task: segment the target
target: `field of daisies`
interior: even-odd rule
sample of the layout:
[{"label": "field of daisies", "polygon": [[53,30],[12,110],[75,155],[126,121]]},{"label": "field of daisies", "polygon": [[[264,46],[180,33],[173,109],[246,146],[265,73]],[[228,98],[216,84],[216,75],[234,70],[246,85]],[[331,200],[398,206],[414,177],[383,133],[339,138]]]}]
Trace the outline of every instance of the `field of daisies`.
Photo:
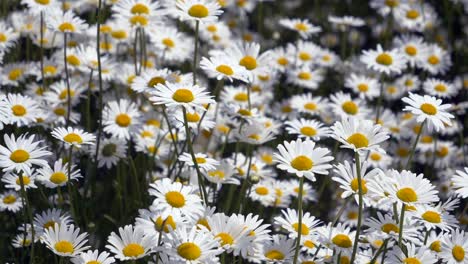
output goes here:
[{"label": "field of daisies", "polygon": [[468,62],[468,0],[93,0],[0,0],[0,263],[75,264],[147,263],[158,264],[227,264],[270,263],[314,264],[468,264]]}]

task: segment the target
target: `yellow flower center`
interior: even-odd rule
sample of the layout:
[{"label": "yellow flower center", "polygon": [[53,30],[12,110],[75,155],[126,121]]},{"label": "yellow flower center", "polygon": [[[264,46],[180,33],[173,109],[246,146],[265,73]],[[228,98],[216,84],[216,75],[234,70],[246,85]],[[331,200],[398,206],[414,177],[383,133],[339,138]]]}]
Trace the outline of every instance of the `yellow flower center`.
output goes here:
[{"label": "yellow flower center", "polygon": [[64,116],[66,114],[66,110],[63,108],[59,107],[59,108],[54,109],[54,113],[59,116]]},{"label": "yellow flower center", "polygon": [[396,225],[391,223],[387,223],[383,225],[382,224],[381,230],[386,233],[389,234],[392,232],[397,233],[399,233],[399,227]]},{"label": "yellow flower center", "polygon": [[409,19],[413,19],[413,20],[418,18],[420,15],[418,11],[413,9],[414,10],[408,10],[406,14],[406,17]]},{"label": "yellow flower center", "polygon": [[283,57],[277,59],[277,63],[281,65],[282,66],[286,66],[289,62],[287,58]]},{"label": "yellow flower center", "polygon": [[159,84],[165,85],[166,81],[163,77],[157,76],[152,78],[151,79],[147,84],[148,87],[153,88]]},{"label": "yellow flower center", "polygon": [[308,28],[309,28],[307,24],[303,23],[297,23],[295,26],[295,28],[296,30],[304,32],[308,30]]},{"label": "yellow flower center", "polygon": [[194,100],[194,96],[192,92],[189,89],[185,89],[184,88],[176,90],[172,97],[173,100],[180,103],[189,103],[193,101]]},{"label": "yellow flower center", "polygon": [[[14,81],[18,80],[22,75],[23,74],[23,70],[18,68],[14,69],[13,69],[9,72],[8,77],[9,80]],[[1,43],[1,38],[0,41]]]},{"label": "yellow flower center", "polygon": [[[30,184],[30,182],[31,182],[29,177],[25,175],[21,176],[23,179],[23,184],[26,185]],[[21,182],[19,176],[16,180],[16,184],[19,185],[21,185]]]},{"label": "yellow flower center", "polygon": [[193,17],[200,18],[204,18],[208,16],[209,15],[209,11],[208,8],[201,4],[196,4],[192,6],[191,6],[189,10],[188,9],[188,14]]},{"label": "yellow flower center", "polygon": [[66,59],[68,63],[74,66],[78,66],[81,65],[81,61],[80,60],[77,56],[73,55],[68,55]]},{"label": "yellow flower center", "polygon": [[311,137],[316,135],[317,133],[316,129],[313,128],[308,126],[305,126],[300,129],[301,134]]},{"label": "yellow flower center", "polygon": [[357,219],[358,215],[359,216],[357,212],[353,211],[349,211],[351,212],[348,212],[347,217],[348,219],[353,220]]},{"label": "yellow flower center", "polygon": [[[164,221],[162,217],[158,217],[156,221],[155,222],[156,227],[158,231],[163,230],[164,230],[164,232],[168,233],[170,232],[169,225],[173,231],[176,227],[176,224],[172,216],[168,216],[165,221]],[[164,222],[164,227],[163,225]]]},{"label": "yellow flower center", "polygon": [[124,39],[128,37],[126,36],[128,36],[126,31],[124,30],[116,30],[111,32],[111,36],[116,39]]},{"label": "yellow flower center", "polygon": [[418,201],[418,197],[416,193],[413,188],[407,187],[406,187],[397,191],[397,196],[401,201],[406,202],[414,202]]},{"label": "yellow flower center", "polygon": [[[66,89],[62,91],[59,95],[59,99],[63,100],[67,98],[68,92],[68,90]],[[75,94],[74,90],[70,89],[70,97],[73,97]]]},{"label": "yellow flower center", "polygon": [[422,218],[427,221],[431,223],[441,223],[441,216],[438,212],[432,211],[426,211],[426,212],[422,214]]},{"label": "yellow flower center", "polygon": [[409,79],[407,79],[404,83],[404,85],[408,87],[412,87],[414,84],[413,80]]},{"label": "yellow flower center", "polygon": [[197,156],[196,161],[198,164],[203,164],[207,162],[208,161],[204,158],[202,157],[198,157]]},{"label": "yellow flower center", "polygon": [[20,149],[13,151],[10,156],[10,160],[11,160],[16,163],[22,163],[28,160],[30,156],[28,152],[24,150]]},{"label": "yellow flower center", "polygon": [[250,111],[247,109],[239,109],[237,113],[238,113],[243,116],[250,116],[252,115],[251,111]]},{"label": "yellow flower center", "polygon": [[[301,225],[301,234],[305,236],[309,234],[310,230],[309,230],[308,226],[303,223]],[[298,223],[294,223],[293,225],[292,223],[292,226],[296,232],[299,232],[299,225]]]},{"label": "yellow flower center", "polygon": [[378,64],[388,66],[392,64],[393,62],[393,58],[387,53],[381,53],[376,57],[376,61]]},{"label": "yellow flower center", "polygon": [[379,153],[372,153],[370,156],[371,159],[375,161],[380,161],[382,157]]},{"label": "yellow flower center", "polygon": [[420,107],[420,108],[425,114],[430,115],[435,115],[437,112],[437,108],[433,105],[429,103],[423,103]]},{"label": "yellow flower center", "polygon": [[403,259],[403,264],[421,264],[421,263],[417,258],[411,257],[409,258],[407,258]]},{"label": "yellow flower center", "polygon": [[440,61],[439,57],[436,56],[436,55],[432,55],[428,57],[427,62],[432,65],[436,65],[440,63]]},{"label": "yellow flower center", "polygon": [[192,115],[192,113],[187,113],[186,116],[188,122],[190,122],[194,123],[198,122],[201,118],[195,111]]},{"label": "yellow flower center", "polygon": [[44,230],[45,229],[46,230],[50,228],[53,228],[54,229],[56,222],[52,220],[47,222],[43,225]]},{"label": "yellow flower center", "polygon": [[67,180],[67,177],[65,173],[61,172],[55,172],[50,176],[49,180],[55,184],[59,185]]},{"label": "yellow flower center", "polygon": [[339,234],[335,236],[334,236],[332,240],[333,243],[338,246],[342,248],[348,248],[352,246],[352,242],[348,235],[343,234]]},{"label": "yellow flower center", "polygon": [[463,247],[459,245],[455,245],[452,250],[452,256],[459,262],[463,261],[465,257],[465,251]]},{"label": "yellow flower center", "polygon": [[74,251],[74,247],[72,243],[68,241],[64,240],[57,242],[54,246],[55,250],[61,253],[70,254],[72,254]]},{"label": "yellow flower center", "polygon": [[347,142],[354,145],[357,148],[364,148],[369,146],[369,141],[367,137],[363,134],[359,133],[355,133],[353,134],[347,138]]},{"label": "yellow flower center", "polygon": [[130,243],[124,247],[122,251],[124,256],[132,258],[133,257],[137,257],[143,254],[144,254],[144,248],[139,244],[134,243]]},{"label": "yellow flower center", "polygon": [[248,94],[243,92],[240,92],[238,93],[234,96],[234,99],[237,101],[243,102],[248,101]]},{"label": "yellow flower center", "polygon": [[50,2],[50,0],[35,0],[36,3],[43,5],[48,5]]},{"label": "yellow flower center", "polygon": [[229,66],[227,65],[221,64],[223,65],[220,65],[215,69],[219,72],[229,76],[233,75],[234,73],[233,69]]},{"label": "yellow flower center", "polygon": [[11,109],[14,115],[17,116],[24,116],[27,112],[26,108],[24,106],[20,105],[15,105],[11,107]]},{"label": "yellow flower center", "polygon": [[185,204],[185,198],[180,192],[176,191],[168,191],[165,196],[167,203],[173,207],[178,208],[180,208],[184,206]]},{"label": "yellow flower center", "polygon": [[80,144],[83,143],[81,136],[75,133],[69,133],[62,139],[68,143],[72,144],[76,143]]},{"label": "yellow flower center", "polygon": [[449,148],[445,146],[443,146],[438,150],[436,151],[436,155],[440,158],[442,158],[448,155],[449,153]]},{"label": "yellow flower center", "polygon": [[149,8],[145,5],[141,3],[137,3],[130,10],[132,14],[149,14],[150,12]]},{"label": "yellow flower center", "polygon": [[51,65],[48,65],[44,66],[44,73],[47,74],[53,75],[56,74],[57,70],[57,68],[55,66]]},{"label": "yellow flower center", "polygon": [[75,28],[73,24],[66,22],[59,25],[58,29],[62,32],[74,32],[75,30]]},{"label": "yellow flower center", "polygon": [[355,115],[357,114],[359,109],[357,105],[353,102],[351,101],[347,101],[343,103],[342,106],[343,111],[350,115]]},{"label": "yellow flower center", "polygon": [[397,7],[399,4],[399,0],[385,0],[385,5],[391,8]]},{"label": "yellow flower center", "polygon": [[313,162],[309,157],[302,155],[300,155],[293,159],[290,164],[293,168],[299,171],[305,171],[310,170],[313,166]]},{"label": "yellow flower center", "polygon": [[360,84],[359,83],[357,87],[360,92],[367,92],[369,90],[369,86],[367,84],[363,83]]},{"label": "yellow flower center", "polygon": [[100,264],[102,263],[96,260],[94,260],[86,262],[86,264]]},{"label": "yellow flower center", "polygon": [[312,78],[312,74],[308,72],[300,72],[297,76],[299,79],[304,80],[310,80]]},{"label": "yellow flower center", "polygon": [[175,46],[175,44],[173,40],[169,38],[164,38],[162,41],[163,44],[168,48],[174,48]]},{"label": "yellow flower center", "polygon": [[407,55],[412,56],[418,55],[417,54],[417,49],[416,47],[412,45],[409,45],[405,47],[405,51]]},{"label": "yellow flower center", "polygon": [[233,238],[230,234],[222,232],[222,233],[217,234],[215,237],[221,238],[220,239],[221,246],[228,245],[232,245],[234,243],[234,239]]},{"label": "yellow flower center", "polygon": [[305,246],[310,249],[315,248],[315,243],[314,245],[313,241],[309,240],[305,240],[307,241],[304,241],[304,246]]},{"label": "yellow flower center", "polygon": [[269,251],[264,254],[266,258],[267,258],[271,260],[282,260],[286,257],[285,256],[281,251],[273,249]]},{"label": "yellow flower center", "polygon": [[245,56],[240,60],[239,65],[243,66],[248,70],[254,70],[257,66],[257,62],[255,58],[251,56]]},{"label": "yellow flower center", "polygon": [[437,252],[441,252],[441,242],[439,241],[435,241],[431,243],[429,248],[433,251]]},{"label": "yellow flower center", "polygon": [[[351,182],[350,184],[351,188],[354,192],[358,192],[359,188],[358,183],[358,179],[356,178],[354,178]],[[367,191],[366,182],[364,179],[361,179],[361,182],[362,194],[366,194],[368,190]]]},{"label": "yellow flower center", "polygon": [[201,255],[202,252],[199,246],[194,243],[190,242],[185,242],[183,243],[177,247],[177,253],[183,258],[190,261],[190,260],[194,260],[198,259]]},{"label": "yellow flower center", "polygon": [[216,177],[220,179],[224,179],[225,175],[225,173],[223,171],[219,170],[214,170],[216,171],[212,171],[208,172],[208,175],[212,177]]},{"label": "yellow flower center", "polygon": [[10,195],[5,196],[3,199],[3,203],[6,204],[13,204],[17,200],[15,196],[10,194]]},{"label": "yellow flower center", "polygon": [[137,25],[146,26],[148,24],[148,20],[146,16],[138,15],[134,15],[136,16],[132,16],[129,20],[132,25]]},{"label": "yellow flower center", "polygon": [[441,84],[437,84],[434,88],[436,91],[441,92],[445,92],[447,91],[447,87],[445,85]]},{"label": "yellow flower center", "polygon": [[130,116],[124,113],[123,113],[116,116],[115,121],[120,127],[127,127],[131,124],[131,120],[132,120]]},{"label": "yellow flower center", "polygon": [[269,192],[268,188],[261,186],[262,187],[257,187],[255,190],[255,192],[259,195],[267,195]]},{"label": "yellow flower center", "polygon": [[423,143],[427,143],[425,144],[431,143],[433,142],[433,138],[430,136],[424,136],[421,138],[421,142]]}]

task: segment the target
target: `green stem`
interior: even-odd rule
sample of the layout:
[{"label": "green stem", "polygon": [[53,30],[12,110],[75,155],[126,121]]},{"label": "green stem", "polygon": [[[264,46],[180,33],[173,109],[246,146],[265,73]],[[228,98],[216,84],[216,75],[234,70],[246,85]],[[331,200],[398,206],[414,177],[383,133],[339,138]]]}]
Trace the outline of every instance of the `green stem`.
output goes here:
[{"label": "green stem", "polygon": [[376,253],[372,259],[371,258],[370,264],[375,264],[377,259],[379,256],[384,250],[385,249],[389,239],[387,239],[389,238],[385,239],[382,245],[381,245]]},{"label": "green stem", "polygon": [[100,25],[101,25],[102,12],[101,7],[102,9],[102,0],[98,0],[97,17],[97,52],[98,68],[99,90],[99,95],[98,99],[99,107],[98,112],[99,120],[97,137],[96,141],[95,162],[96,164],[95,169],[95,173],[96,177],[98,173],[98,157],[101,138],[102,130],[102,121],[103,101],[102,99],[103,87],[101,62],[100,49],[100,41],[101,29]]},{"label": "green stem", "polygon": [[349,263],[354,263],[354,261],[356,257],[358,247],[362,221],[363,213],[363,203],[362,188],[361,169],[360,158],[358,152],[355,152],[356,171],[358,182],[358,198],[359,202],[358,213],[358,219],[356,233],[351,258],[351,262]]},{"label": "green stem", "polygon": [[348,197],[347,197],[343,205],[336,216],[332,223],[332,227],[335,226],[335,225],[338,221],[343,213],[348,203],[351,199],[354,196],[350,196]]},{"label": "green stem", "polygon": [[195,44],[193,62],[193,69],[192,67],[193,73],[193,85],[195,85],[197,80],[196,79],[197,62],[198,48],[199,27],[199,22],[197,19],[196,23],[195,34]]},{"label": "green stem", "polygon": [[401,250],[402,248],[403,250],[402,245],[403,229],[404,219],[405,209],[406,205],[404,204],[402,204],[401,212],[400,215],[399,232],[398,240],[398,244]]},{"label": "green stem", "polygon": [[[21,193],[23,197],[23,209],[25,203],[26,207],[27,216],[29,220],[31,227],[31,244],[30,263],[34,263],[34,245],[35,233],[32,213],[29,200],[26,191],[24,184],[24,181],[22,173],[19,173],[19,178],[21,189]],[[27,228],[25,228],[25,234],[27,234]],[[25,213],[25,217],[26,219],[26,215]],[[26,220],[25,218],[25,222],[27,222]]]},{"label": "green stem", "polygon": [[68,127],[70,124],[71,104],[71,98],[70,83],[68,67],[67,54],[67,34],[66,32],[62,33],[64,34],[64,57],[65,73],[67,89],[67,110],[66,123]]},{"label": "green stem", "polygon": [[46,85],[44,74],[44,49],[43,45],[44,29],[44,13],[45,12],[41,11],[40,16],[40,54],[41,58],[40,61],[41,72],[42,84],[44,90],[46,90]]},{"label": "green stem", "polygon": [[410,164],[411,164],[412,159],[415,152],[415,150],[421,135],[424,128],[424,126],[427,120],[424,120],[417,135],[415,142],[414,142],[409,156],[406,164],[405,169],[406,170],[408,169]]},{"label": "green stem", "polygon": [[71,145],[69,149],[69,158],[67,166],[69,167],[67,169],[68,173],[68,177],[67,186],[69,194],[68,197],[69,195],[70,208],[75,221],[78,222],[77,219],[77,217],[73,203],[72,195],[73,197],[73,195],[71,183],[71,169],[72,159],[73,145]]},{"label": "green stem", "polygon": [[298,202],[298,225],[297,236],[295,252],[293,262],[293,264],[296,264],[299,254],[301,241],[302,229],[302,205],[303,197],[302,199],[303,193],[304,177],[300,177],[299,187]]}]

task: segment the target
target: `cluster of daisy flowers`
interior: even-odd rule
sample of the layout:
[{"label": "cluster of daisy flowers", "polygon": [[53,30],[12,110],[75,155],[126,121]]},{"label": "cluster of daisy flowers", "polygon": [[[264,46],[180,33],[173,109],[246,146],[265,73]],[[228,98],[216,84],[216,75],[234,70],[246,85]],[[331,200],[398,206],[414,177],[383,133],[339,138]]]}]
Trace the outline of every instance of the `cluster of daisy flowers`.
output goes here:
[{"label": "cluster of daisy flowers", "polygon": [[[351,1],[211,0],[24,0],[3,2],[0,20],[0,220],[0,263],[70,263],[81,264],[142,263],[360,263],[451,264],[468,263],[468,169],[466,153],[468,77],[463,64],[468,1],[438,1],[388,0]],[[355,10],[366,5],[367,11]]]}]

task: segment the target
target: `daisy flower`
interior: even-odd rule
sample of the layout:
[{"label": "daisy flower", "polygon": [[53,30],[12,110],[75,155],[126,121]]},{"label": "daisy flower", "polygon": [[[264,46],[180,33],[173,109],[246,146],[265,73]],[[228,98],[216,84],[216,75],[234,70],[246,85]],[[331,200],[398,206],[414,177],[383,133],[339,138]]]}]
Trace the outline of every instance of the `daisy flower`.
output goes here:
[{"label": "daisy flower", "polygon": [[305,142],[298,138],[296,141],[287,142],[287,141],[277,147],[279,152],[274,154],[275,157],[275,161],[279,163],[277,167],[290,173],[294,173],[299,177],[305,177],[312,181],[315,181],[315,173],[327,175],[330,168],[333,167],[328,163],[335,158],[328,155],[331,152],[326,148],[316,148],[315,143],[306,138]]},{"label": "daisy flower", "polygon": [[305,138],[303,139],[309,138],[315,141],[325,138],[329,137],[331,132],[329,128],[324,126],[324,124],[318,121],[314,120],[310,120],[301,118],[302,119],[297,119],[290,121],[285,122],[286,127],[286,131],[290,134],[294,134],[301,138]]},{"label": "daisy flower", "polygon": [[437,195],[438,191],[436,190],[434,185],[432,185],[430,181],[424,178],[423,174],[418,175],[409,171],[405,170],[399,172],[395,170],[391,170],[388,172],[392,179],[393,183],[394,184],[390,184],[388,192],[390,197],[396,202],[410,206],[421,205],[433,203],[439,201],[439,197]]},{"label": "daisy flower", "polygon": [[272,182],[268,180],[263,180],[253,185],[252,184],[251,190],[252,190],[249,195],[249,197],[252,201],[256,201],[260,202],[263,206],[272,206],[275,201],[275,191],[272,185]]},{"label": "daisy flower", "polygon": [[71,262],[75,264],[87,264],[91,263],[100,264],[110,264],[115,263],[115,260],[112,256],[111,258],[109,253],[103,250],[100,254],[98,250],[91,251],[93,250],[88,250],[87,252],[83,252],[81,253],[76,257],[71,259]]},{"label": "daisy flower", "polygon": [[456,170],[456,174],[451,178],[455,192],[464,198],[468,197],[468,167],[464,167],[464,171],[460,170]]},{"label": "daisy flower", "polygon": [[218,1],[210,0],[186,0],[182,1],[177,1],[176,4],[175,14],[177,14],[181,20],[185,20],[194,21],[205,23],[211,23],[217,21],[219,16],[223,13],[219,4]]},{"label": "daisy flower", "polygon": [[34,135],[28,137],[27,134],[22,135],[16,139],[14,135],[9,136],[5,134],[4,137],[5,147],[0,144],[0,166],[4,172],[11,171],[22,171],[27,174],[31,174],[32,170],[31,170],[34,165],[41,166],[45,166],[48,164],[44,157],[51,155],[52,153],[46,150],[46,147],[39,147],[42,141],[34,142]]},{"label": "daisy flower", "polygon": [[438,261],[437,257],[425,247],[424,246],[418,247],[412,243],[406,244],[407,252],[403,252],[399,247],[393,247],[389,253],[388,262],[391,263],[416,263],[433,264]]},{"label": "daisy flower", "polygon": [[394,73],[399,74],[406,68],[406,60],[404,56],[396,49],[385,51],[381,45],[377,45],[377,50],[371,50],[363,51],[363,54],[360,59],[368,68],[377,72],[382,73],[389,75]]},{"label": "daisy flower", "polygon": [[345,81],[345,87],[352,89],[355,93],[359,95],[360,98],[366,98],[371,99],[375,98],[379,96],[379,93],[380,85],[377,79],[368,77],[364,75],[359,75],[352,73]]},{"label": "daisy flower", "polygon": [[156,90],[152,92],[153,96],[149,98],[155,105],[164,105],[168,107],[176,107],[181,106],[187,108],[196,108],[204,111],[206,110],[203,105],[216,103],[209,94],[207,90],[197,85],[191,85],[180,83],[169,83],[169,82],[163,85],[158,83]]},{"label": "daisy flower", "polygon": [[92,134],[85,132],[82,129],[69,127],[66,128],[62,127],[57,127],[51,132],[52,136],[61,141],[64,142],[66,147],[68,148],[72,146],[74,147],[81,148],[82,145],[90,145],[94,144],[96,137]]},{"label": "daisy flower", "polygon": [[136,127],[140,124],[140,118],[141,114],[138,110],[137,105],[128,100],[124,99],[120,99],[119,101],[112,101],[107,104],[103,111],[103,119],[104,131],[120,139],[124,139],[126,140],[130,138],[130,133],[135,131]]},{"label": "daisy flower", "polygon": [[413,215],[425,226],[426,230],[439,229],[443,231],[448,231],[454,228],[457,224],[457,219],[452,215],[448,212],[443,210],[440,205],[436,206],[428,205],[417,205],[415,211],[410,212],[411,215]]},{"label": "daisy flower", "polygon": [[[114,137],[109,138],[105,138],[101,140],[98,153],[98,167],[105,167],[109,169],[117,164],[119,160],[125,158],[127,150],[127,145],[124,140]],[[96,153],[96,145],[92,145],[91,153]]]},{"label": "daisy flower", "polygon": [[55,9],[50,15],[46,16],[46,21],[47,27],[53,31],[57,32],[68,33],[80,33],[84,32],[87,28],[86,22],[75,15],[73,11],[70,10],[64,13],[60,9]]},{"label": "daisy flower", "polygon": [[5,188],[12,189],[16,190],[14,191],[19,191],[21,188],[21,184],[20,175],[21,175],[25,190],[26,190],[30,188],[38,188],[35,184],[36,179],[36,175],[33,170],[29,176],[21,171],[20,174],[11,172],[4,175],[1,180],[5,184]]},{"label": "daisy flower", "polygon": [[355,235],[355,231],[351,231],[351,228],[345,226],[340,223],[337,224],[336,227],[332,227],[331,223],[326,226],[320,228],[316,231],[320,234],[320,241],[329,248],[335,250],[336,255],[340,253],[346,254],[351,252],[354,242]]},{"label": "daisy flower", "polygon": [[350,94],[345,93],[341,92],[335,93],[337,94],[332,94],[330,98],[332,110],[335,115],[342,118],[353,117],[351,116],[358,117],[365,117],[369,111],[362,100],[358,99],[352,99]]},{"label": "daisy flower", "polygon": [[132,77],[131,89],[139,93],[147,92],[151,92],[159,84],[163,85],[170,79],[170,74],[169,70],[165,69],[158,70],[154,69],[147,69],[142,72],[139,76]]},{"label": "daisy flower", "polygon": [[350,27],[361,27],[365,25],[365,21],[362,19],[357,17],[349,16],[338,17],[338,16],[329,15],[328,17],[328,21],[333,24],[337,25],[341,31],[344,31]]},{"label": "daisy flower", "polygon": [[[146,27],[153,24],[155,20],[162,15],[165,14],[164,10],[159,9],[160,5],[160,2],[156,2],[149,0],[122,0],[112,5],[112,9],[115,13],[119,19],[124,21],[132,26],[139,27]],[[114,31],[112,35],[116,35]]]},{"label": "daisy flower", "polygon": [[458,89],[451,83],[441,80],[434,78],[429,78],[423,83],[423,87],[424,91],[430,95],[435,96],[441,98],[450,98],[454,96],[458,93]]},{"label": "daisy flower", "polygon": [[0,24],[0,34],[0,50],[7,50],[12,47],[15,46],[17,40],[20,36],[18,32],[16,32],[5,23],[6,22],[1,21]]},{"label": "daisy flower", "polygon": [[293,96],[290,103],[291,107],[292,108],[302,113],[310,114],[316,116],[314,115],[319,115],[327,110],[327,106],[328,102],[326,99],[319,96],[312,96],[311,92],[306,94],[302,94]]},{"label": "daisy flower", "polygon": [[428,51],[422,58],[419,65],[422,69],[428,72],[433,75],[445,73],[449,69],[452,64],[451,58],[449,53],[435,44],[433,44],[428,46]]},{"label": "daisy flower", "polygon": [[78,168],[77,170],[75,165],[71,165],[70,170],[70,176],[68,173],[68,163],[64,163],[62,159],[58,159],[54,164],[53,169],[47,165],[38,170],[38,174],[37,179],[39,181],[47,187],[50,188],[55,188],[63,186],[67,184],[69,180],[77,180],[82,177]]},{"label": "daisy flower", "polygon": [[12,124],[16,126],[26,126],[30,124],[35,124],[36,120],[40,113],[39,104],[29,96],[23,96],[20,94],[14,94],[10,93],[3,99],[5,100],[0,100],[0,110],[6,118],[6,119],[2,121],[8,124]]},{"label": "daisy flower", "polygon": [[341,148],[349,148],[361,155],[369,150],[385,153],[385,152],[380,146],[380,144],[389,138],[388,132],[380,125],[376,125],[373,121],[356,118],[348,118],[341,121],[337,121],[331,128],[333,132],[333,137],[337,140],[342,143]]},{"label": "daisy flower", "polygon": [[319,26],[315,26],[311,24],[309,20],[305,19],[292,19],[287,18],[283,19],[280,19],[279,24],[284,27],[299,33],[300,37],[304,39],[307,39],[313,35],[314,35],[322,31],[320,27]]},{"label": "daisy flower", "polygon": [[152,253],[153,249],[156,243],[155,238],[149,235],[145,234],[144,230],[139,228],[135,228],[131,225],[127,225],[124,227],[119,227],[119,236],[114,232],[111,233],[107,240],[109,244],[105,246],[114,254],[116,258],[122,261],[129,260],[134,260],[142,258]]},{"label": "daisy flower", "polygon": [[190,228],[182,228],[168,234],[165,234],[165,239],[166,243],[158,249],[168,255],[176,261],[182,263],[192,264],[201,263],[216,263],[219,261],[217,255],[221,254],[223,250],[220,246],[219,239],[214,238],[212,234],[198,229],[195,225]]},{"label": "daisy flower", "polygon": [[23,200],[17,192],[10,190],[11,191],[7,191],[0,194],[0,211],[6,211],[4,210],[10,211],[14,213],[18,212],[22,207],[23,203]]},{"label": "daisy flower", "polygon": [[[213,170],[219,165],[219,161],[216,160],[208,157],[209,156],[203,153],[195,153],[195,158],[200,169],[204,171]],[[179,160],[189,166],[195,168],[195,165],[192,159],[192,157],[190,153],[184,152],[179,156]]]},{"label": "daisy flower", "polygon": [[235,79],[236,80],[247,81],[248,73],[246,69],[242,66],[238,64],[238,62],[229,57],[224,54],[217,54],[209,58],[203,57],[200,63],[200,68],[203,69],[210,78],[216,78],[217,80],[226,79],[231,82]]},{"label": "daisy flower", "polygon": [[424,42],[424,38],[412,35],[403,35],[394,39],[394,44],[400,51],[406,59],[410,67],[414,67],[419,64],[421,60],[425,57],[428,52],[428,47]]},{"label": "daisy flower", "polygon": [[[290,238],[298,238],[298,233],[299,225],[298,214],[295,209],[288,209],[280,211],[283,216],[279,216],[275,217],[274,222],[278,225],[287,230]],[[317,219],[313,216],[312,217],[308,211],[302,217],[302,221],[301,234],[305,237],[312,234],[314,229],[319,225],[321,221]]]},{"label": "daisy flower", "polygon": [[305,88],[312,90],[316,90],[318,87],[320,83],[324,78],[322,69],[318,68],[319,69],[312,69],[311,67],[307,66],[302,66],[302,67],[295,69],[292,70],[288,72],[288,82],[292,83]]},{"label": "daisy flower", "polygon": [[200,197],[196,194],[196,190],[191,186],[185,186],[178,182],[172,183],[170,179],[166,178],[150,185],[149,192],[151,196],[155,196],[152,207],[156,210],[160,210],[164,212],[163,215],[165,217],[172,214],[180,214],[189,218],[192,218],[203,211],[203,206]]},{"label": "daisy flower", "polygon": [[254,145],[260,145],[270,141],[275,138],[277,133],[277,128],[275,124],[266,128],[264,124],[254,121],[250,124],[247,124],[238,129],[234,130],[234,137],[238,139],[239,141]]},{"label": "daisy flower", "polygon": [[407,104],[403,110],[408,111],[417,116],[417,122],[421,123],[428,119],[429,129],[435,128],[436,131],[443,130],[445,127],[444,123],[447,124],[451,124],[450,119],[454,117],[454,116],[446,111],[452,106],[449,104],[442,104],[442,100],[437,98],[426,95],[422,96],[410,92],[409,97],[405,97],[401,100]]},{"label": "daisy flower", "polygon": [[34,225],[35,229],[39,236],[42,236],[43,233],[50,228],[55,228],[55,225],[62,226],[60,225],[69,226],[72,222],[71,216],[67,213],[63,213],[61,209],[54,208],[52,209],[46,209],[48,210],[37,214],[34,217]]},{"label": "daisy flower", "polygon": [[28,11],[33,14],[38,15],[43,12],[47,12],[51,10],[59,8],[60,1],[56,0],[22,0],[21,3],[26,5],[28,7]]},{"label": "daisy flower", "polygon": [[264,261],[271,263],[291,263],[294,255],[295,243],[295,239],[290,239],[283,235],[272,235],[272,239],[262,244],[260,248],[259,253]]},{"label": "daisy flower", "polygon": [[80,229],[75,227],[74,225],[60,225],[56,223],[53,227],[46,229],[41,239],[45,244],[54,254],[65,257],[71,257],[76,256],[82,252],[89,248],[89,246],[85,246],[88,240],[85,238],[89,235],[85,232],[80,235]]},{"label": "daisy flower", "polygon": [[456,229],[451,232],[451,233],[446,235],[442,237],[442,246],[441,251],[438,255],[448,264],[453,264],[466,263],[468,260],[468,237],[466,233],[462,230]]}]

